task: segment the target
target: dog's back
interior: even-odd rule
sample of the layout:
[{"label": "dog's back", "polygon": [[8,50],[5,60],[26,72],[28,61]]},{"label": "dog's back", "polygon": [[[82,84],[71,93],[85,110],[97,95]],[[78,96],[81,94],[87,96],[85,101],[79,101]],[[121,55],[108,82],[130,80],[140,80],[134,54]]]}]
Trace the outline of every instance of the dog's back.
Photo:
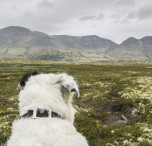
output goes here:
[{"label": "dog's back", "polygon": [[18,87],[20,91],[19,100],[20,118],[13,123],[12,130],[12,134],[10,138],[7,143],[7,146],[86,146],[88,145],[85,137],[78,133],[73,125],[74,119],[75,110],[72,104],[73,93],[76,92],[79,97],[79,92],[77,84],[74,78],[66,74],[60,74],[56,75],[52,74],[45,74],[29,73],[31,74],[24,75]]},{"label": "dog's back", "polygon": [[87,144],[86,140],[81,134],[77,132],[75,128],[72,124],[72,123],[66,120],[65,120],[54,118],[50,119],[46,118],[44,119],[21,119],[14,122],[13,127],[13,134],[7,144],[9,146],[87,146]]}]

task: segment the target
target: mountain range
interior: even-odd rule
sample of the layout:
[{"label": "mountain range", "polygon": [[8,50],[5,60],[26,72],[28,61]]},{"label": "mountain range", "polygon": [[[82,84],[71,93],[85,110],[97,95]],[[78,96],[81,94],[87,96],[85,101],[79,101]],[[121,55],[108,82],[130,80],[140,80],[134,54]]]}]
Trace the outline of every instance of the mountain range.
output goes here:
[{"label": "mountain range", "polygon": [[120,44],[115,43],[111,40],[107,39],[94,35],[83,36],[79,37],[80,36],[57,35],[49,35],[38,31],[34,31],[23,27],[15,26],[12,26],[0,29],[0,59],[23,58],[35,59],[42,60],[61,61],[78,62],[89,62],[112,61],[125,61],[129,60],[152,61],[152,36],[148,36],[138,39],[131,37],[127,39]]}]

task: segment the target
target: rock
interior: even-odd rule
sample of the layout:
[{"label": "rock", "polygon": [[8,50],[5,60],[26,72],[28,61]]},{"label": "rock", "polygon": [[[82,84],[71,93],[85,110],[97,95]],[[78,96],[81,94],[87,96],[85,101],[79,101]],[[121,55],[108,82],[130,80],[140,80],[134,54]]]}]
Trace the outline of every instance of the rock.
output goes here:
[{"label": "rock", "polygon": [[7,108],[7,110],[13,110],[15,108]]},{"label": "rock", "polygon": [[124,120],[118,120],[117,123],[120,124],[126,124],[128,122]]},{"label": "rock", "polygon": [[123,115],[121,116],[122,120],[125,120],[127,122],[128,121],[126,117]]}]

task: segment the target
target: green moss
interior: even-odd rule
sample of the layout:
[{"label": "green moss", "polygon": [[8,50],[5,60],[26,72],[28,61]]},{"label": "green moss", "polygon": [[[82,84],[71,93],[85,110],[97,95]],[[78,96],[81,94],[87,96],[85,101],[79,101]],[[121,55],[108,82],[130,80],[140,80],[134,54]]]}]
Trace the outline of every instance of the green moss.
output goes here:
[{"label": "green moss", "polygon": [[112,110],[115,111],[125,111],[126,110],[134,107],[134,103],[135,104],[133,99],[127,99],[122,98],[115,100],[114,103],[112,103],[111,107],[112,105]]},{"label": "green moss", "polygon": [[88,115],[80,114],[82,115],[78,114],[76,116],[75,122],[75,126],[79,132],[80,131],[83,135],[87,136],[86,137],[89,141],[91,145],[96,145],[98,143],[97,139],[100,140],[101,130],[101,125],[98,123],[100,122],[92,118],[87,116]]}]

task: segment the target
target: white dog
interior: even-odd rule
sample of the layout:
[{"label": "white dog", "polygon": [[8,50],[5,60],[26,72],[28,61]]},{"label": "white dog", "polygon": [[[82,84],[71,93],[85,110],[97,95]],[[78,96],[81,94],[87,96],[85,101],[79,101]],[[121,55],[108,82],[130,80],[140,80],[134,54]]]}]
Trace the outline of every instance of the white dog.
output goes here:
[{"label": "white dog", "polygon": [[13,121],[12,134],[10,138],[7,143],[7,146],[88,146],[87,139],[79,133],[78,133],[73,125],[74,119],[74,115],[76,111],[72,105],[72,99],[75,91],[79,98],[79,93],[78,86],[74,78],[66,74],[38,74],[35,72],[33,73],[25,74],[22,78],[18,86],[18,90],[20,90],[19,99],[19,103],[20,119]]}]

